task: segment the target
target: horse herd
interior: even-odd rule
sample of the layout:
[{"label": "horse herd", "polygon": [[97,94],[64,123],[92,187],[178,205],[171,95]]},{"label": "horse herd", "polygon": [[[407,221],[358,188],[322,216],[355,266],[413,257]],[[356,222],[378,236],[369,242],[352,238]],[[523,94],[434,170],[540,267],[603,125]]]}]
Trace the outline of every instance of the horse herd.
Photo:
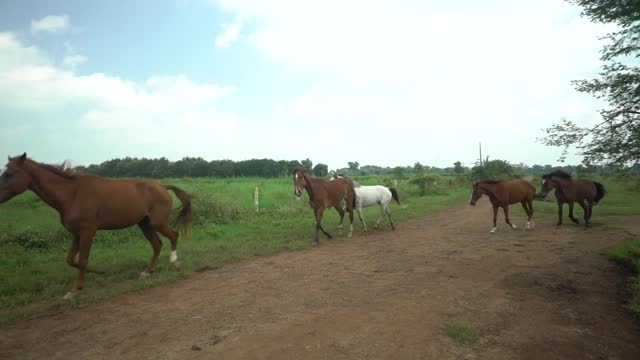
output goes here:
[{"label": "horse herd", "polygon": [[[65,295],[64,299],[71,299],[77,291],[83,290],[85,272],[100,272],[88,265],[89,254],[96,231],[122,229],[137,225],[152,246],[153,255],[147,269],[141,273],[141,277],[147,277],[154,271],[162,246],[158,233],[168,238],[171,244],[170,262],[178,266],[177,244],[178,236],[187,237],[192,223],[192,200],[188,193],[172,185],[163,185],[151,180],[117,180],[79,173],[66,167],[40,163],[32,160],[25,153],[20,156],[10,157],[0,176],[0,204],[28,190],[33,192],[48,205],[58,211],[61,223],[73,236],[66,260],[67,264],[79,270],[74,289]],[[486,180],[473,183],[470,204],[474,205],[482,195],[488,196],[493,206],[493,223],[492,234],[496,229],[497,208],[503,207],[507,224],[516,229],[509,219],[509,205],[520,202],[528,215],[527,229],[534,226],[532,202],[534,198],[543,198],[554,188],[558,204],[558,224],[562,224],[562,207],[564,203],[569,203],[569,217],[576,223],[573,213],[573,205],[576,201],[584,210],[585,225],[588,226],[593,206],[606,194],[603,184],[587,180],[575,180],[565,172],[557,171],[543,176],[541,191],[535,195],[535,186],[524,180]],[[308,193],[310,204],[314,212],[316,225],[315,240],[317,245],[319,230],[331,239],[330,234],[321,226],[324,209],[335,208],[340,216],[338,231],[342,233],[345,212],[349,212],[350,226],[347,237],[353,236],[353,209],[357,211],[365,232],[367,227],[362,214],[362,207],[380,205],[381,214],[376,223],[377,227],[384,216],[388,216],[391,227],[395,229],[388,204],[393,200],[400,204],[397,189],[380,186],[360,186],[344,176],[335,176],[330,180],[311,177],[303,169],[296,169],[293,174],[295,196],[299,199],[304,191]],[[172,198],[168,192],[173,191],[181,203],[176,216],[176,231],[169,226],[172,209]]]}]

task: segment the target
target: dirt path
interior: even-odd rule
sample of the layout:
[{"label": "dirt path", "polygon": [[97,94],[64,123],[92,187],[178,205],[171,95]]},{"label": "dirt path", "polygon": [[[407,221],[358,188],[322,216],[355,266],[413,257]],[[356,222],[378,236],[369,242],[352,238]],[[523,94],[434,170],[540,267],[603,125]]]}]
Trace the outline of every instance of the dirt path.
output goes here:
[{"label": "dirt path", "polygon": [[[491,213],[486,198],[474,208],[463,206],[404,223],[394,232],[377,232],[345,241],[322,241],[320,247],[239,262],[214,271],[198,274],[187,280],[44,318],[21,322],[0,330],[0,358],[95,359],[109,358],[130,359],[434,359],[640,359],[640,330],[621,307],[623,283],[616,267],[606,259],[604,250],[632,234],[640,234],[640,217],[609,218],[606,224],[588,230],[570,225],[556,229],[552,218],[538,219],[535,231],[511,230],[501,223],[495,236],[488,234]],[[515,223],[522,226],[525,219],[516,217]]]}]

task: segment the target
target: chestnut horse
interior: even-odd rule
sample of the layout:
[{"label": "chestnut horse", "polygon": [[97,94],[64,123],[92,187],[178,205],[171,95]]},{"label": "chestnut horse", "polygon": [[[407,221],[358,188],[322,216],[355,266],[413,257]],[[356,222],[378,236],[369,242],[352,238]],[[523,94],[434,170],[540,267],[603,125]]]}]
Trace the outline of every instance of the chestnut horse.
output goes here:
[{"label": "chestnut horse", "polygon": [[[123,229],[137,224],[153,247],[153,254],[150,264],[140,276],[145,277],[154,271],[162,245],[158,232],[170,239],[172,251],[170,255],[170,262],[177,266],[177,246],[178,234],[187,235],[192,219],[191,196],[182,190],[172,185],[164,185],[148,180],[113,180],[91,175],[81,174],[65,167],[39,163],[26,157],[26,153],[21,156],[10,158],[0,177],[0,204],[28,190],[33,192],[48,205],[58,211],[62,225],[74,236],[66,260],[67,264],[78,269],[75,291],[81,290],[84,286],[85,272],[99,272],[88,266],[89,253],[97,230],[108,230]],[[168,224],[172,207],[172,198],[167,190],[172,190],[183,204],[179,209],[176,222],[178,231],[174,231]],[[71,299],[74,295],[74,290],[66,294],[64,299]]]},{"label": "chestnut horse", "polygon": [[316,222],[315,244],[319,243],[318,236],[318,231],[322,231],[329,239],[333,237],[323,228],[321,223],[324,209],[333,207],[337,210],[340,216],[339,233],[342,233],[343,221],[345,212],[342,207],[342,202],[346,201],[346,208],[349,213],[350,223],[350,228],[347,237],[351,238],[353,230],[353,211],[356,199],[354,187],[353,183],[349,179],[341,178],[329,181],[323,179],[310,177],[303,169],[296,169],[293,174],[294,176],[294,193],[297,198],[301,197],[302,191],[306,189],[309,197],[311,207],[313,208]]},{"label": "chestnut horse", "polygon": [[505,217],[505,223],[517,230],[517,226],[511,223],[509,217],[509,205],[517,203],[521,203],[528,217],[526,229],[533,228],[534,224],[533,219],[533,208],[532,204],[535,192],[535,188],[532,184],[525,180],[485,180],[473,183],[470,205],[475,205],[478,199],[485,195],[489,197],[493,207],[493,227],[489,233],[495,233],[498,208],[502,206]]},{"label": "chestnut horse", "polygon": [[563,203],[569,204],[569,218],[576,224],[580,223],[578,219],[574,218],[573,213],[574,202],[576,202],[584,209],[584,215],[585,227],[589,226],[593,205],[595,205],[605,196],[606,191],[603,185],[597,182],[584,179],[572,179],[571,175],[561,170],[558,170],[551,173],[543,175],[541,180],[542,184],[540,192],[535,196],[539,198],[545,198],[550,191],[555,188],[555,196],[557,200],[558,208],[558,225],[562,225],[562,219]]}]

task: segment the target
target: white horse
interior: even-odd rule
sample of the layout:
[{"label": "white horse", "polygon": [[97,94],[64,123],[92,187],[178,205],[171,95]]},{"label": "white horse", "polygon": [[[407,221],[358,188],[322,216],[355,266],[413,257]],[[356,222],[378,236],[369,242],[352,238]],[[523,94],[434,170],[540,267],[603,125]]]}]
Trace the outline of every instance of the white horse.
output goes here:
[{"label": "white horse", "polygon": [[356,196],[356,207],[359,218],[363,226],[365,231],[367,231],[367,226],[363,218],[363,207],[372,206],[378,204],[381,210],[381,214],[375,224],[374,228],[377,228],[385,214],[388,216],[392,230],[396,230],[390,214],[389,204],[393,198],[400,206],[398,194],[395,188],[391,187],[388,188],[380,185],[376,185],[374,186],[361,186],[355,188]]},{"label": "white horse", "polygon": [[[363,218],[363,208],[376,205],[379,205],[381,210],[381,214],[375,224],[374,228],[378,227],[382,218],[386,215],[388,216],[392,230],[396,230],[391,217],[389,206],[390,202],[394,200],[400,205],[398,194],[396,189],[392,187],[387,188],[387,187],[379,185],[369,186],[363,186],[354,182],[355,186],[356,200],[356,209],[361,222],[365,231],[368,231],[367,226]],[[335,174],[332,180],[339,177],[343,177]]]}]

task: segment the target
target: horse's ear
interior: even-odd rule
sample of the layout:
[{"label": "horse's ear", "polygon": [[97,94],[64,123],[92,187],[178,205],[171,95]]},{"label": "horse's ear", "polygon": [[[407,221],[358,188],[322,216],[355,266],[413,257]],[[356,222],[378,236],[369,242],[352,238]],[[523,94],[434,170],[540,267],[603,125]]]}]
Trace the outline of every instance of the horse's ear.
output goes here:
[{"label": "horse's ear", "polygon": [[22,154],[19,158],[19,162],[22,163],[26,160],[27,156],[26,152]]}]

